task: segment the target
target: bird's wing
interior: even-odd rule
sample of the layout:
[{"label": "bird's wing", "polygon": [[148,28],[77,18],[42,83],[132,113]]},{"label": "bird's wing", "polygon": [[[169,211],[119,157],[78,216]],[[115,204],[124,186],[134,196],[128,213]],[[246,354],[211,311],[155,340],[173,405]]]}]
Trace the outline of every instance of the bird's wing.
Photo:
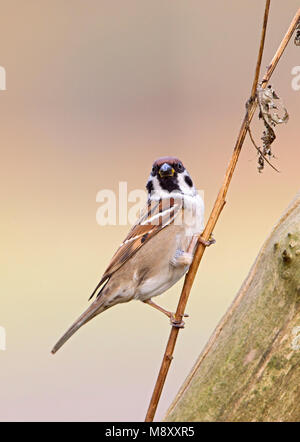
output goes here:
[{"label": "bird's wing", "polygon": [[[94,296],[98,289],[105,283],[107,283],[110,277],[147,242],[163,229],[174,222],[175,219],[181,211],[183,207],[183,199],[179,198],[166,198],[168,199],[153,200],[149,200],[143,212],[138,220],[129,232],[127,236],[114,255],[101,280],[90,297],[90,299]],[[98,294],[99,295],[102,289]]]}]

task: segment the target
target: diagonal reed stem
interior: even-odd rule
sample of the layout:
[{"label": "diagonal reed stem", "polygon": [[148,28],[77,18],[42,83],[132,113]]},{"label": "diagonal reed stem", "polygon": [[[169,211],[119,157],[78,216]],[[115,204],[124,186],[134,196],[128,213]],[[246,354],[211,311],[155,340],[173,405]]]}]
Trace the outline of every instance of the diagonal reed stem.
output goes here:
[{"label": "diagonal reed stem", "polygon": [[[270,0],[266,0],[264,17],[259,51],[253,83],[246,113],[242,123],[232,155],[220,190],[202,236],[204,240],[208,240],[211,235],[226,201],[225,199],[241,150],[244,141],[247,133],[248,127],[252,119],[257,106],[255,99],[264,45],[267,24],[270,4]],[[145,420],[147,422],[152,422],[154,418],[158,404],[164,385],[173,356],[174,349],[176,344],[179,328],[172,327],[156,383],[149,406]],[[194,259],[186,276],[176,312],[175,319],[180,321],[183,316],[190,292],[201,260],[204,253],[205,247],[202,243],[198,243],[195,253]],[[300,18],[300,8],[295,15],[272,60],[262,80],[262,87],[265,88],[278,63],[295,29]]]}]

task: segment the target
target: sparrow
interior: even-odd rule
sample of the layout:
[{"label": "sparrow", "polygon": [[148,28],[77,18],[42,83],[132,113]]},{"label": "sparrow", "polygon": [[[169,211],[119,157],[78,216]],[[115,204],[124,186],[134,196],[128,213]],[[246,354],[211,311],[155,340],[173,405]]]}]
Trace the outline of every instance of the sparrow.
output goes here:
[{"label": "sparrow", "polygon": [[201,237],[204,227],[204,202],[198,193],[188,172],[181,161],[174,157],[161,157],[154,162],[146,187],[148,194],[147,203],[139,218],[112,258],[110,263],[90,298],[95,297],[95,299],[82,315],[76,320],[56,344],[52,350],[53,354],[81,327],[97,315],[115,305],[133,300],[139,300],[160,311],[169,317],[172,325],[178,327],[183,327],[184,322],[175,320],[175,315],[153,302],[152,298],[161,294],[171,287],[187,272],[192,261],[198,240],[207,246],[215,242],[212,238],[207,242]]}]

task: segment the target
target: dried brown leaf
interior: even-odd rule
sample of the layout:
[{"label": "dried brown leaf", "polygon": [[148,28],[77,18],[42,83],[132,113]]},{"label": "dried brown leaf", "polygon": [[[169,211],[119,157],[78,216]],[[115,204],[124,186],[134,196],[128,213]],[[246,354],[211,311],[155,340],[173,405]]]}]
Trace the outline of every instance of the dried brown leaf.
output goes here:
[{"label": "dried brown leaf", "polygon": [[272,150],[272,144],[276,138],[276,135],[274,129],[277,124],[288,123],[289,115],[280,98],[271,85],[268,85],[265,89],[258,85],[256,96],[259,108],[259,118],[262,118],[264,123],[265,129],[261,138],[263,144],[262,148],[259,152],[258,165],[258,170],[260,173],[264,169],[265,159],[274,157]]}]

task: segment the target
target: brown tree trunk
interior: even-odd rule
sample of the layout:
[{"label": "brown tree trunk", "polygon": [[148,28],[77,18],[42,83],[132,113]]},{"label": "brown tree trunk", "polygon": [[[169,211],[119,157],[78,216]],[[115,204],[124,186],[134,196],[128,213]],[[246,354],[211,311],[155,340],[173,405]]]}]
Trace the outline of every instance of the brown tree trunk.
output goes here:
[{"label": "brown tree trunk", "polygon": [[300,194],[298,194],[281,218],[264,244],[247,278],[234,301],[215,331],[180,390],[168,411],[165,421],[300,421]]}]

